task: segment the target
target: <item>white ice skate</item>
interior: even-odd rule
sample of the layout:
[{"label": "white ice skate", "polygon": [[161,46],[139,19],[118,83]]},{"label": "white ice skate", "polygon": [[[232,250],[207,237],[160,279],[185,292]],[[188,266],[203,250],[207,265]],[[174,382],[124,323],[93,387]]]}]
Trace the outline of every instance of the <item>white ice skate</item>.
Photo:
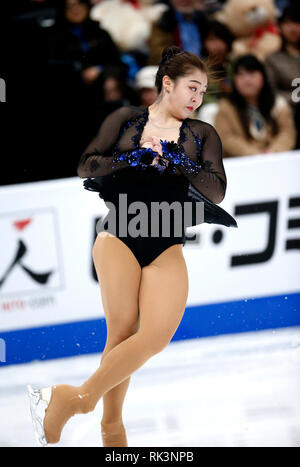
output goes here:
[{"label": "white ice skate", "polygon": [[[47,442],[44,430],[44,426],[45,410],[49,404],[51,396],[52,388],[50,387],[45,388],[41,389],[34,389],[29,385],[27,385],[27,389],[30,401],[30,409],[34,431],[35,437],[38,443],[42,447],[47,446]],[[46,406],[42,403],[45,402]]]}]

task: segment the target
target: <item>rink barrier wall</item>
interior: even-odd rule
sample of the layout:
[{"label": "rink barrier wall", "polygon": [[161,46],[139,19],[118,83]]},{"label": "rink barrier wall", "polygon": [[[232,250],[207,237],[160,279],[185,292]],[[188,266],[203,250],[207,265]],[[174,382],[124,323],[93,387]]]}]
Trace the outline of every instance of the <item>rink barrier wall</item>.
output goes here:
[{"label": "rink barrier wall", "polygon": [[[187,339],[195,339],[235,333],[254,332],[271,329],[275,332],[279,328],[300,326],[300,294],[291,294],[289,295],[247,299],[233,302],[187,307],[182,320],[169,345],[176,341]],[[6,362],[0,363],[0,365],[6,365],[26,363],[35,360],[44,360],[69,357],[86,354],[103,352],[106,340],[106,324],[104,319],[81,321],[31,329],[25,329],[3,333],[0,336],[6,344]]]}]

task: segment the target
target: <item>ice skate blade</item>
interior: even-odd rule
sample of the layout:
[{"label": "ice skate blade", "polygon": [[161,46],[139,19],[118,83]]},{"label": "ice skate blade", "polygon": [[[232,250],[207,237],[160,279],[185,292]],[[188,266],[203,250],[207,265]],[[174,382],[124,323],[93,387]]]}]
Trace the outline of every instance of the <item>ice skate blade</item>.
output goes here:
[{"label": "ice skate blade", "polygon": [[27,389],[30,402],[30,409],[33,426],[36,440],[41,447],[45,447],[48,445],[45,434],[43,425],[45,414],[45,410],[42,406],[42,401],[46,402],[47,406],[49,404],[51,396],[51,388],[34,389],[29,385],[27,385]]}]

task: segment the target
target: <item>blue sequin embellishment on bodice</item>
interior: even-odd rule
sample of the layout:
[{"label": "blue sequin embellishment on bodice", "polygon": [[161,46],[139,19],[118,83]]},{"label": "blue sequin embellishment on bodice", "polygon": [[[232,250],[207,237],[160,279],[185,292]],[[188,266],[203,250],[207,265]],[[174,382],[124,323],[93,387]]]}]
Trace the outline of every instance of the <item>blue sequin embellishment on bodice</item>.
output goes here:
[{"label": "blue sequin embellishment on bodice", "polygon": [[[186,138],[183,131],[186,125],[186,118],[181,124],[178,142],[164,140],[160,139],[162,150],[162,155],[156,164],[151,165],[158,153],[149,148],[143,148],[139,146],[142,132],[147,122],[149,113],[147,107],[144,112],[138,117],[133,120],[128,121],[123,127],[113,151],[113,163],[117,164],[121,161],[126,161],[130,167],[138,167],[142,169],[146,169],[150,166],[157,170],[162,175],[168,167],[168,172],[175,173],[177,167],[183,167],[188,173],[197,175],[201,169],[201,165],[190,159],[185,153],[182,144]],[[119,143],[123,133],[135,123],[136,132],[131,139],[134,144],[134,149],[122,153],[119,148]],[[197,146],[197,155],[200,156],[202,143],[199,137],[192,132]]]}]

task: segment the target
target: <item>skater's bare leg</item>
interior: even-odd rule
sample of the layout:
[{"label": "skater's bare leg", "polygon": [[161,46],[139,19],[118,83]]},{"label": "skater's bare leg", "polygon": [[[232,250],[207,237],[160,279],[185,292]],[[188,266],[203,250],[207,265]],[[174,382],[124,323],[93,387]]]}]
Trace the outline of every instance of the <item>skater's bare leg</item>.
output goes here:
[{"label": "skater's bare leg", "polygon": [[181,321],[185,308],[188,292],[188,274],[181,244],[169,247],[148,266],[142,268],[142,274],[139,295],[140,326],[137,332],[116,346],[108,353],[100,367],[81,387],[81,393],[84,397],[89,410],[93,410],[99,399],[109,390],[126,379],[150,358],[164,349],[169,343]]},{"label": "skater's bare leg", "polygon": [[[122,412],[124,401],[130,382],[130,375],[128,378],[105,393],[102,399],[103,401],[103,411],[101,423],[101,434],[103,447],[127,447],[128,444],[125,427],[123,423]],[[102,354],[101,363],[112,348],[119,344],[117,343],[110,348],[108,341]]]},{"label": "skater's bare leg", "polygon": [[[139,368],[152,356],[158,353],[167,346],[181,321],[184,312],[188,291],[188,278],[186,266],[182,251],[182,245],[173,245],[163,252],[153,263],[142,269],[142,275],[139,294],[140,326],[138,331],[113,348],[105,357],[99,368],[81,387],[77,388],[81,411],[86,412],[93,410],[99,400],[105,393],[124,381],[135,371]],[[65,418],[61,414],[61,419]]]},{"label": "skater's bare leg", "polygon": [[[98,236],[95,242],[93,250],[93,259],[100,287],[107,328],[107,341],[101,357],[101,365],[110,350],[137,331],[139,323],[138,297],[141,275],[141,267],[127,246],[120,240],[115,238],[111,239],[111,235],[103,233]],[[122,412],[124,401],[130,382],[130,375],[126,380],[117,385],[103,395],[103,411],[101,425],[102,442],[104,447],[121,446],[128,446],[125,428],[123,423]]]},{"label": "skater's bare leg", "polygon": [[[107,329],[107,341],[101,356],[101,365],[110,350],[138,330],[139,317],[138,306],[138,294],[141,276],[141,269],[139,264],[132,253],[124,243],[110,234],[102,232],[96,238],[92,252],[95,268],[99,282]],[[103,413],[101,427],[103,446],[113,445],[127,445],[126,434],[122,419],[122,408],[130,380],[130,376],[124,381],[114,387],[103,396]],[[53,430],[51,421],[48,417],[44,422],[48,431],[47,438],[57,439],[57,428]],[[82,405],[82,411],[86,412],[83,397],[75,409],[79,410]],[[72,388],[66,385],[66,391],[73,390],[79,396],[79,388]]]}]

